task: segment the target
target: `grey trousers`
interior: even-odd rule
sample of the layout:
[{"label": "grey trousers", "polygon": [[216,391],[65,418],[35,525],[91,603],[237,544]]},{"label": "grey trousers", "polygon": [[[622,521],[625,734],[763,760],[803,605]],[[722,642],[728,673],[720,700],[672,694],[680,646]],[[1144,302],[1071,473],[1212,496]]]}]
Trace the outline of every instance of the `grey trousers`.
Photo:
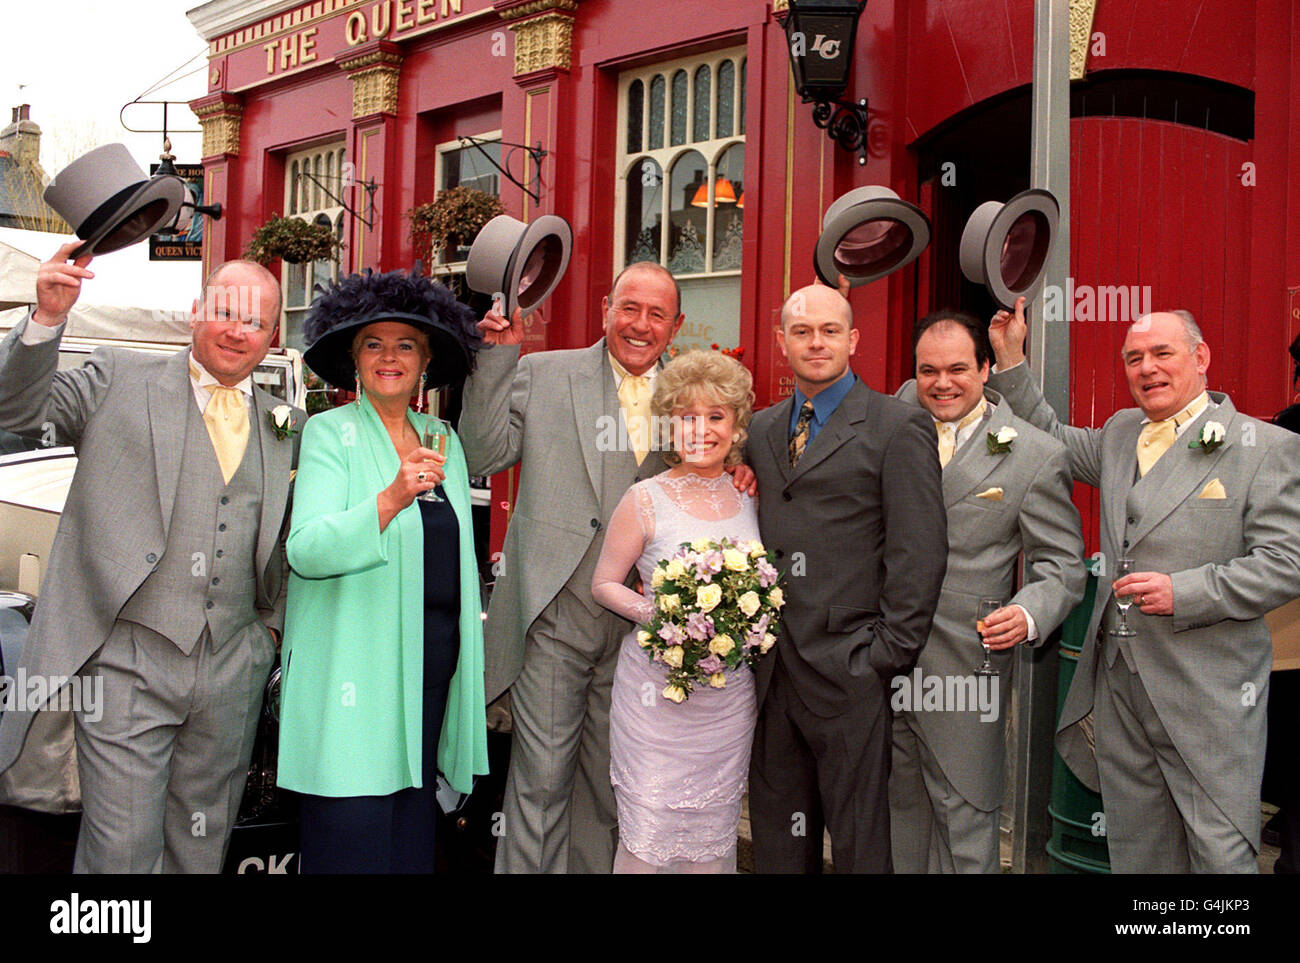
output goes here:
[{"label": "grey trousers", "polygon": [[1256,848],[1227,817],[1191,773],[1159,719],[1140,678],[1121,653],[1110,667],[1098,669],[1094,700],[1097,763],[1106,818],[1107,843],[1113,873],[1258,873]]},{"label": "grey trousers", "polygon": [[215,652],[207,630],[188,657],[165,637],[144,626],[124,621],[116,623],[106,643],[82,670],[82,676],[103,676],[103,711],[99,719],[84,711],[76,715],[75,731],[83,809],[73,871],[80,873],[220,873],[243,793],[263,692],[276,651],[272,637],[260,621],[249,624]]},{"label": "grey trousers", "polygon": [[999,845],[999,810],[996,806],[991,812],[982,811],[962,797],[949,782],[921,733],[910,721],[907,713],[899,712],[893,719],[893,759],[889,788],[891,839],[895,873],[923,874],[987,874],[1000,872]]},{"label": "grey trousers", "polygon": [[597,616],[566,586],[538,617],[529,631],[522,670],[511,689],[513,732],[510,766],[505,790],[503,836],[498,840],[495,868],[496,873],[611,873],[617,841],[617,810],[610,777],[609,722],[612,683],[621,641],[629,623],[604,610]]}]

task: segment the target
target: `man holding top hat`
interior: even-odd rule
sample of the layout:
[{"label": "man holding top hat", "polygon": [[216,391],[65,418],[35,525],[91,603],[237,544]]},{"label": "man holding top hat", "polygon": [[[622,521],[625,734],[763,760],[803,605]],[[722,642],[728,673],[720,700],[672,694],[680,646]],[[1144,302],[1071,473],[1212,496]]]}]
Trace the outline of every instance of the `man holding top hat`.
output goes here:
[{"label": "man holding top hat", "polygon": [[[466,382],[460,434],[471,474],[490,474],[520,464],[520,481],[504,546],[504,568],[497,580],[485,627],[488,702],[510,687],[514,732],[496,871],[510,873],[612,872],[618,820],[610,776],[608,731],[612,680],[621,641],[630,624],[592,600],[592,577],[611,515],[630,485],[667,469],[649,434],[649,401],[660,358],[684,320],[673,275],[656,263],[640,262],[626,267],[602,302],[604,337],[587,349],[520,354],[523,311],[530,307],[506,272],[504,304],[480,323],[485,342],[476,371]],[[514,271],[555,277],[557,270],[536,265]]]},{"label": "man holding top hat", "polygon": [[[1115,872],[1256,872],[1260,836],[1260,795],[1272,646],[1263,615],[1300,594],[1300,441],[1284,430],[1239,414],[1226,394],[1206,390],[1210,351],[1190,313],[1172,310],[1145,315],[1128,328],[1120,359],[1137,407],[1118,411],[1100,429],[1065,426],[1046,403],[1024,363],[1024,298],[995,316],[989,331],[998,366],[989,381],[1025,419],[1056,436],[1069,450],[1073,477],[1100,488],[1100,584],[1075,676],[1057,725],[1057,749],[1081,780],[1102,794],[1111,867]],[[1131,562],[1131,573],[1120,574],[1119,559]],[[1117,606],[1132,604],[1122,619]]]},{"label": "man holding top hat", "polygon": [[[0,425],[37,437],[53,427],[56,443],[75,447],[78,461],[19,668],[30,678],[102,677],[103,705],[76,714],[75,727],[83,811],[74,867],[77,872],[219,872],[243,792],[262,695],[283,621],[281,530],[304,416],[254,385],[251,374],[267,352],[281,308],[278,283],[261,265],[231,261],[212,272],[192,310],[192,347],[165,358],[102,347],[79,369],[57,371],[59,341],[99,241],[83,233],[83,244],[67,244],[38,270],[36,308],[0,342]],[[56,209],[68,216],[67,192],[79,194],[82,210],[99,210],[97,236],[118,248],[141,238],[171,214],[151,207],[152,190],[118,192],[98,164],[73,165],[55,179],[65,197]],[[0,716],[0,772],[9,767],[21,752],[36,706]]]}]

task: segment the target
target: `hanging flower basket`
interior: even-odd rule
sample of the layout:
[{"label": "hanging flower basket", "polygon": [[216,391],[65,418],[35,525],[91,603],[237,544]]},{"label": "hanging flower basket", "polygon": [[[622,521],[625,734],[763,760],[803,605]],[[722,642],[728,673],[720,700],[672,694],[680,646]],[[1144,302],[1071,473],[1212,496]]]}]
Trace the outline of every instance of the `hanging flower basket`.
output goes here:
[{"label": "hanging flower basket", "polygon": [[470,246],[483,226],[493,218],[506,212],[498,197],[473,188],[457,187],[439,192],[435,200],[417,206],[405,212],[411,228],[409,234],[415,246],[417,258],[422,258],[427,254],[431,263],[436,261],[438,255],[444,252],[453,253]]},{"label": "hanging flower basket", "polygon": [[245,258],[266,265],[278,258],[286,262],[295,264],[336,259],[343,245],[332,229],[322,224],[314,224],[298,218],[283,218],[274,213],[269,220],[255,231],[244,253]]}]

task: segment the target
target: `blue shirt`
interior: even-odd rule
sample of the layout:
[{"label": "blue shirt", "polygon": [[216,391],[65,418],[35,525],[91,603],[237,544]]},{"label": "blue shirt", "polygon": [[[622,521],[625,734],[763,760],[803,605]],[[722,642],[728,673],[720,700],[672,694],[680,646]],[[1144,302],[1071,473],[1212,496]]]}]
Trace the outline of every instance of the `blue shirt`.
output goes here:
[{"label": "blue shirt", "polygon": [[[843,377],[817,394],[812,400],[814,414],[809,426],[809,445],[853,387],[856,379],[850,368]],[[793,404],[789,425],[788,437],[793,436],[800,412],[805,401],[809,400],[797,386],[794,391]]]}]

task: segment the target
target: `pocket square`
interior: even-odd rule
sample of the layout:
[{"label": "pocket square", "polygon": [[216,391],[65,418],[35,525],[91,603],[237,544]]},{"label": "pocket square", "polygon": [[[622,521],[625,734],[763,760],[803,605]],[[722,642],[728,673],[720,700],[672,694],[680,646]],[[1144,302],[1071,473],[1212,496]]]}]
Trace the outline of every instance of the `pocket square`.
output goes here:
[{"label": "pocket square", "polygon": [[1215,478],[1204,487],[1198,496],[1198,499],[1226,499],[1227,495],[1225,490],[1219,479]]},{"label": "pocket square", "polygon": [[978,493],[975,497],[989,500],[1002,501],[1004,492],[1002,487],[991,487],[982,492]]}]

